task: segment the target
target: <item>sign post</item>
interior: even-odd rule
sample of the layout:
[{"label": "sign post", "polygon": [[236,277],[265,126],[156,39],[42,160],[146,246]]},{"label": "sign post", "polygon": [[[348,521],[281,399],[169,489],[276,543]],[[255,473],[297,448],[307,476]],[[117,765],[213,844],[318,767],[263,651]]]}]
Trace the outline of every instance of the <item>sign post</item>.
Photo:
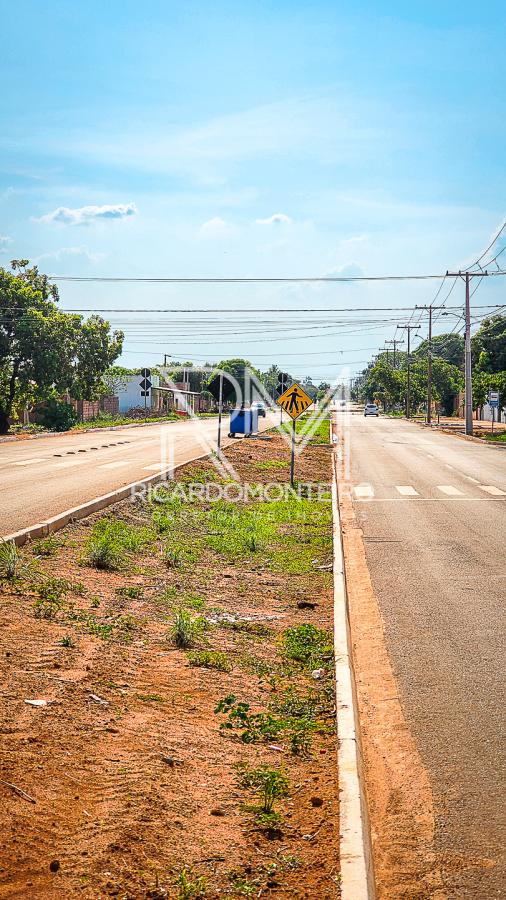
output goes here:
[{"label": "sign post", "polygon": [[[284,393],[288,385],[289,378],[288,373],[283,372],[279,372],[278,377],[277,384],[277,388],[276,388],[278,396]],[[281,407],[280,424],[284,423],[283,422],[283,407]]]},{"label": "sign post", "polygon": [[277,402],[281,409],[288,413],[292,420],[291,458],[290,467],[290,483],[292,487],[294,483],[295,447],[296,423],[297,418],[313,403],[312,399],[297,383],[293,383],[290,387],[283,392],[278,398]]},{"label": "sign post", "polygon": [[221,451],[221,429],[222,419],[223,397],[223,372],[220,372],[219,379],[218,420],[217,452],[219,458]]},{"label": "sign post", "polygon": [[144,367],[141,371],[142,380],[140,382],[141,392],[141,396],[144,397],[144,417],[147,418],[147,399],[150,395],[150,391],[152,384],[150,378],[151,374],[151,370]]},{"label": "sign post", "polygon": [[495,391],[490,391],[488,397],[488,403],[492,410],[492,427],[491,432],[494,433],[495,410],[499,408],[499,392]]}]

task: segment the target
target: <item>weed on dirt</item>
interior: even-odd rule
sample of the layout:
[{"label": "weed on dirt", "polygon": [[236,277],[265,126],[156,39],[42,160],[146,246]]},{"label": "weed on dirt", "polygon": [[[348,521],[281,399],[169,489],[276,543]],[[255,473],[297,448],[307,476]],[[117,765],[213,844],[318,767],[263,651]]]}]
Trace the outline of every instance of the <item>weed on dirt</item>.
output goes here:
[{"label": "weed on dirt", "polygon": [[[0,826],[4,835],[0,893],[43,900],[108,897],[216,900],[221,897],[268,897],[329,900],[338,894],[338,799],[334,721],[331,564],[331,507],[328,497],[288,496],[280,500],[208,501],[203,493],[190,501],[176,494],[169,483],[155,497],[118,504],[112,513],[99,513],[23,550],[0,544],[0,587],[3,615],[0,643],[4,696],[0,761],[3,781],[16,784],[37,802],[29,803],[4,787]],[[243,482],[283,484],[289,477],[289,451],[280,435],[268,441],[239,441],[226,452]],[[327,421],[295,463],[298,481],[328,483],[330,475]],[[223,484],[209,460],[184,467],[175,485]],[[41,706],[26,705],[24,699],[43,699]]]}]

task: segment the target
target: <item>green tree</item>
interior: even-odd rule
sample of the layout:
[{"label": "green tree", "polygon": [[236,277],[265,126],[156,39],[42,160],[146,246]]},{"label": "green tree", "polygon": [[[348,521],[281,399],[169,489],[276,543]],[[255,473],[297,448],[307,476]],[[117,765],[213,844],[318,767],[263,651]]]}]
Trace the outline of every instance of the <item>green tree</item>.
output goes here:
[{"label": "green tree", "polygon": [[[432,392],[433,400],[440,402],[446,414],[451,416],[454,406],[454,399],[464,387],[463,375],[459,367],[451,364],[439,357],[433,357],[432,362]],[[426,393],[427,377],[427,364],[425,360],[416,361],[413,367],[413,373],[419,384],[423,384]]]},{"label": "green tree", "polygon": [[0,434],[8,431],[9,419],[17,408],[29,402],[38,402],[68,391],[75,399],[91,399],[95,396],[103,374],[121,353],[123,337],[121,332],[110,333],[110,325],[98,316],[93,316],[84,322],[82,316],[62,312],[58,308],[58,290],[35,266],[30,268],[27,260],[15,260],[11,262],[12,272],[0,267]]},{"label": "green tree", "polygon": [[118,391],[125,388],[129,377],[135,374],[134,370],[120,366],[110,366],[104,373],[101,380],[100,389],[100,393],[107,396],[116,395]]},{"label": "green tree", "polygon": [[483,369],[491,373],[498,373],[506,370],[506,316],[496,315],[489,318],[484,319],[476,333],[472,338],[472,352],[473,364],[482,366],[480,362],[483,353],[487,355],[483,359]]},{"label": "green tree", "polygon": [[241,358],[233,358],[228,360],[224,360],[216,364],[216,368],[224,371],[230,373],[239,385],[241,396],[235,398],[235,402],[239,402],[239,399],[247,404],[251,402],[252,388],[251,377],[253,376],[261,383],[261,374],[249,361]]},{"label": "green tree", "polygon": [[[432,356],[440,358],[453,365],[461,367],[464,363],[464,339],[461,335],[453,333],[446,333],[432,337]],[[421,358],[426,359],[428,354],[428,340],[423,340],[413,353],[413,358]]]}]

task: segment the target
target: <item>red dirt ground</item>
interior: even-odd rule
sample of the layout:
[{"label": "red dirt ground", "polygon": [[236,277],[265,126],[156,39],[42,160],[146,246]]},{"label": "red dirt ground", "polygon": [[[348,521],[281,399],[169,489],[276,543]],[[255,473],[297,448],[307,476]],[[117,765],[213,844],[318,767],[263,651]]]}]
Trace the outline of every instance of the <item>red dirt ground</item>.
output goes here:
[{"label": "red dirt ground", "polygon": [[[310,756],[294,756],[280,740],[281,752],[264,744],[245,745],[220,733],[215,703],[231,691],[260,711],[288,684],[286,676],[274,682],[267,673],[279,666],[278,636],[286,627],[308,623],[332,629],[331,576],[323,570],[287,577],[253,556],[231,565],[208,553],[185,571],[166,569],[157,546],[138,555],[130,572],[101,572],[79,564],[82,546],[99,515],[67,528],[56,536],[61,543],[54,557],[37,561],[44,573],[84,583],[85,595],[72,597],[76,610],[124,617],[124,627],[105,640],[63,614],[55,621],[35,618],[32,592],[22,585],[17,593],[3,583],[0,642],[2,696],[0,771],[1,825],[0,897],[13,898],[178,898],[176,883],[182,866],[207,879],[206,898],[251,896],[329,900],[339,895],[338,832],[338,796],[335,733],[329,727],[316,735]],[[175,649],[166,636],[173,613],[159,598],[168,586],[197,593],[205,599],[204,616],[213,605],[264,624],[270,629],[265,638],[218,627],[208,637],[212,649],[227,651],[234,667],[230,673],[189,666],[185,651]],[[242,803],[252,800],[237,783],[234,763],[284,765],[290,780],[289,796],[278,803],[285,820],[280,837],[272,841],[256,827]],[[242,441],[228,452],[243,480],[286,480],[289,452],[277,434],[271,441]],[[325,446],[309,446],[297,463],[299,479],[330,480],[330,449]],[[125,501],[112,511],[133,524],[147,521],[142,508]],[[131,584],[143,587],[143,596],[132,600],[115,594],[116,588]],[[257,463],[269,459],[283,460],[287,468],[262,472]],[[292,680],[300,690],[316,686],[306,675],[295,674]],[[43,708],[28,706],[24,700],[41,698],[51,702]],[[297,608],[297,601],[309,598],[317,604],[314,610]],[[5,783],[15,784],[35,800],[33,804]],[[60,641],[69,634],[76,646],[64,648]],[[332,686],[331,663],[324,681]],[[100,607],[93,609],[92,596],[100,597]],[[29,547],[22,553],[28,561],[34,557]]]}]

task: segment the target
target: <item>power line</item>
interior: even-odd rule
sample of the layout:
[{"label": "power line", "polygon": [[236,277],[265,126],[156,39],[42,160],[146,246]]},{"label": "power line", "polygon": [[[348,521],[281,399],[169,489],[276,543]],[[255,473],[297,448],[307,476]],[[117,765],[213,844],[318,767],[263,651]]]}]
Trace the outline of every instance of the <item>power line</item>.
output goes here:
[{"label": "power line", "polygon": [[[450,276],[446,274],[397,275],[359,276],[308,276],[286,277],[160,277],[104,276],[81,276],[53,275],[47,276],[50,280],[60,282],[112,283],[182,284],[260,284],[271,283],[275,284],[284,283],[334,283],[418,281],[444,279]],[[506,271],[499,271],[488,274],[493,275],[505,275]]]},{"label": "power line", "polygon": [[488,252],[494,245],[506,228],[506,218],[490,243],[487,247],[474,263],[466,268],[471,269],[478,265]]}]

